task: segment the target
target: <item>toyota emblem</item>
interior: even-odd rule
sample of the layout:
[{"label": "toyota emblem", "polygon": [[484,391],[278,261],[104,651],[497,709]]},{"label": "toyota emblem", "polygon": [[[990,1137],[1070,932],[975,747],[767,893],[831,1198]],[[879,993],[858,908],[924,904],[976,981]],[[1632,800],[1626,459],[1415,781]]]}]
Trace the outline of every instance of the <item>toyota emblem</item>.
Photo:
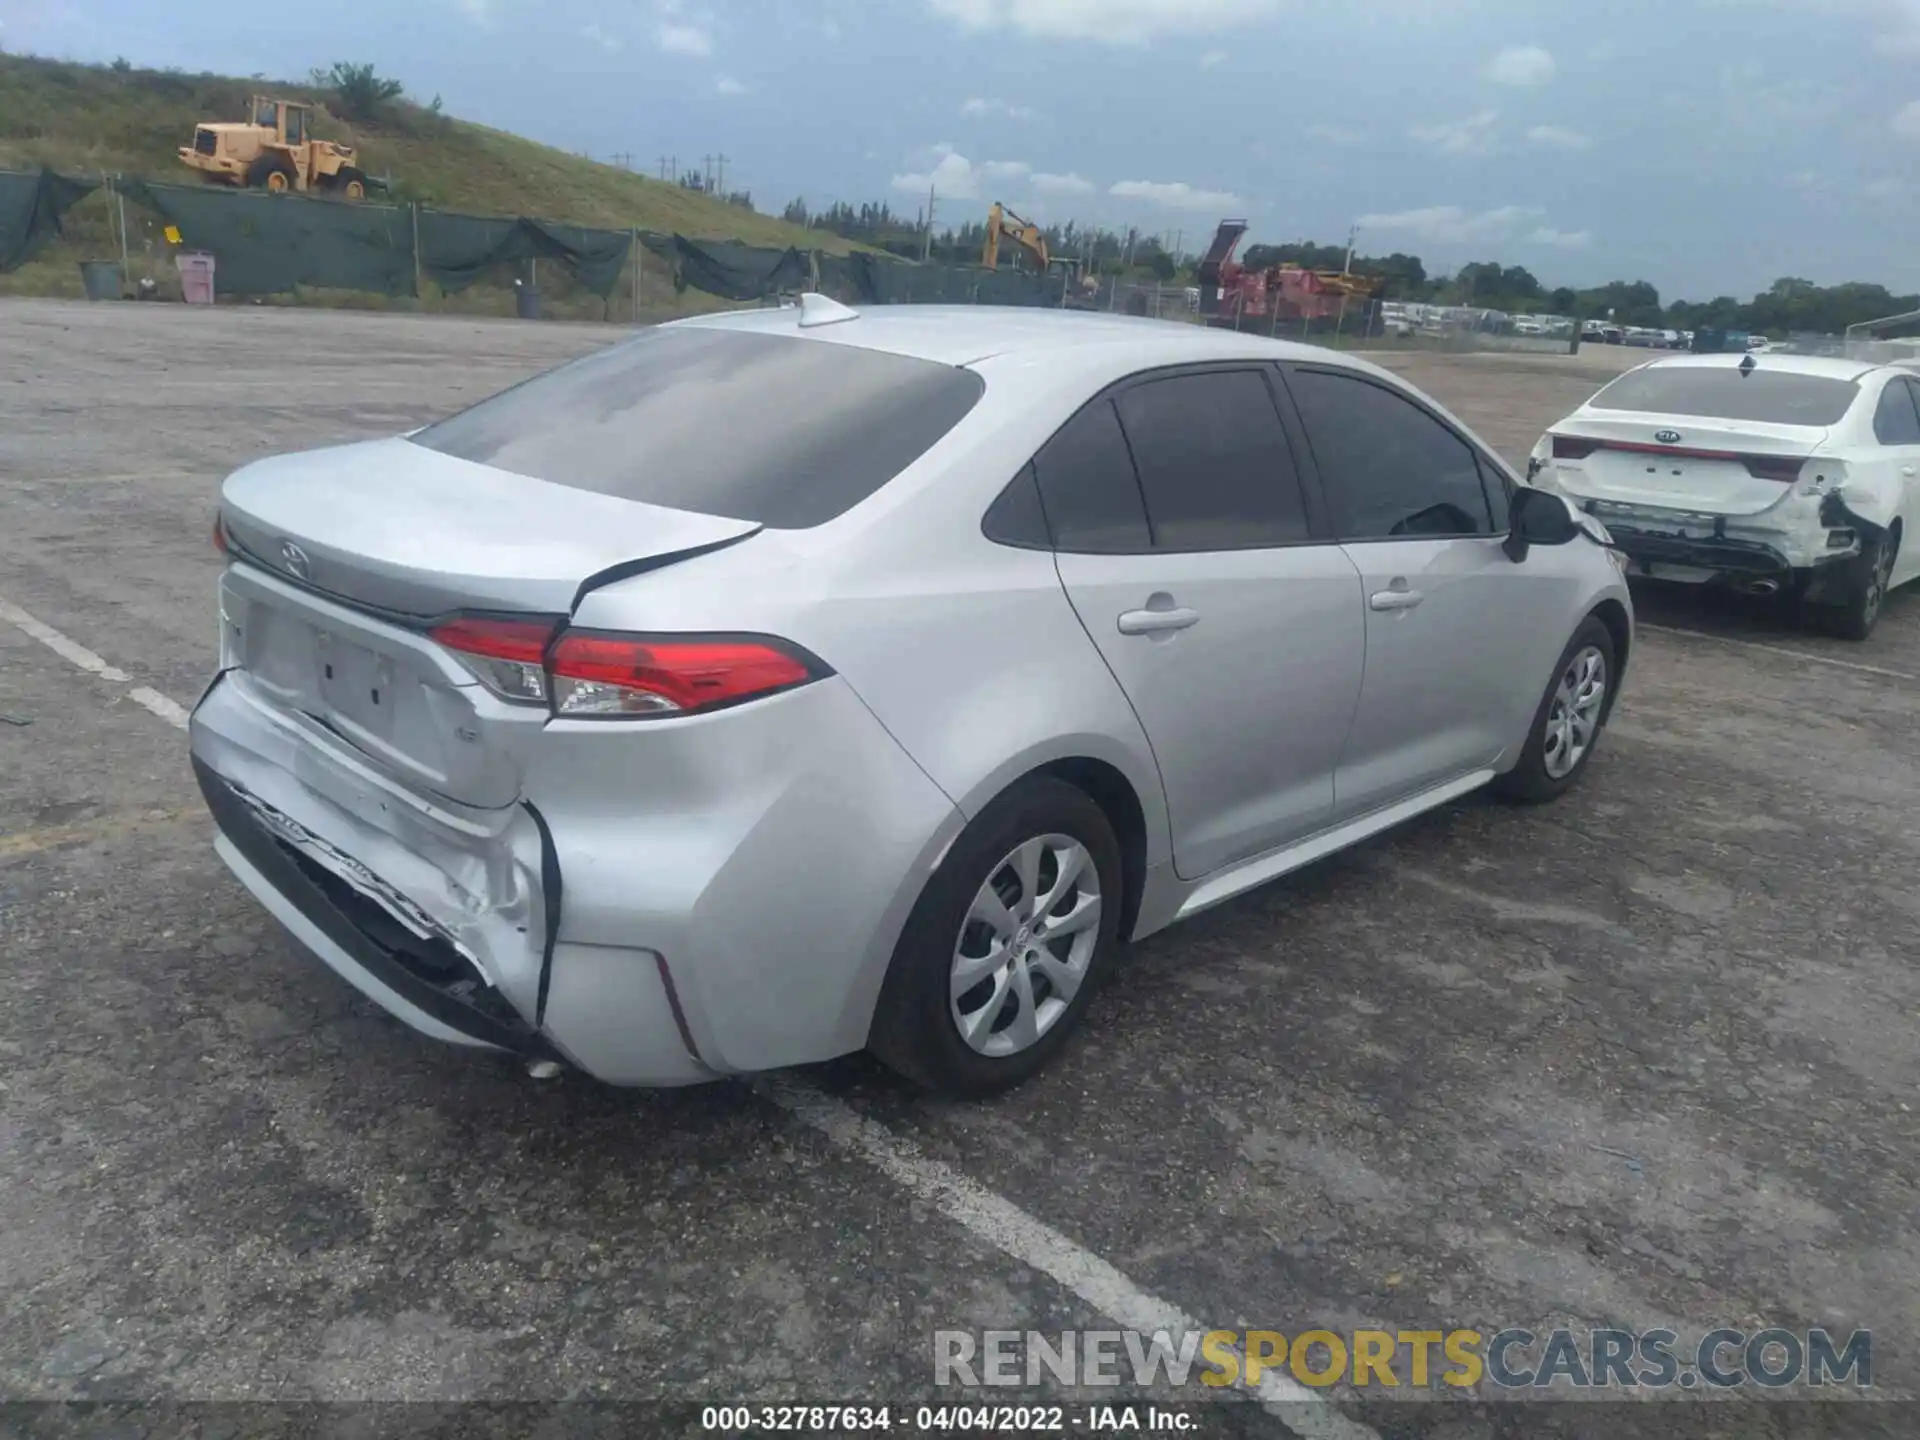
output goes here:
[{"label": "toyota emblem", "polygon": [[280,557],[287,571],[297,579],[306,580],[310,578],[310,559],[301,547],[291,541],[283,540],[280,545]]},{"label": "toyota emblem", "polygon": [[1656,441],[1669,445],[1678,444],[1683,438],[1679,432],[1669,429],[1663,429],[1656,432],[1654,437]]}]

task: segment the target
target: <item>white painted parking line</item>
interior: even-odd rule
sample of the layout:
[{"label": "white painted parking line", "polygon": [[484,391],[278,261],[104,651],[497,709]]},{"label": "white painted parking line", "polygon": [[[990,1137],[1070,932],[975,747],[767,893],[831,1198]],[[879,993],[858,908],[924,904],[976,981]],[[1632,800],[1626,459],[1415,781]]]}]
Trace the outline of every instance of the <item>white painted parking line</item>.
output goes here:
[{"label": "white painted parking line", "polygon": [[[127,673],[107,663],[103,658],[0,597],[0,617],[84,671],[112,683],[128,684],[132,679]],[[128,698],[176,728],[184,730],[188,725],[189,712],[170,698],[148,687],[136,686],[128,690]]]},{"label": "white painted parking line", "polygon": [[[870,1165],[905,1191],[931,1205],[984,1242],[1048,1276],[1103,1315],[1126,1329],[1177,1336],[1230,1327],[1209,1325],[1144,1290],[1108,1262],[951,1167],[922,1155],[913,1143],[794,1076],[774,1074],[755,1080],[753,1089],[799,1121],[822,1134],[834,1147]],[[1269,1367],[1249,1393],[1301,1440],[1379,1440],[1378,1431],[1345,1417],[1319,1394]],[[89,673],[123,684],[130,678],[97,655],[1,598],[0,617]],[[189,712],[170,698],[143,686],[129,690],[128,696],[177,729],[186,729]]]},{"label": "white painted parking line", "polygon": [[1641,622],[1636,626],[1640,630],[1654,632],[1777,655],[1808,663],[1911,682],[1920,683],[1920,676],[1903,671],[1807,652],[1784,646],[1769,644],[1652,623]]},{"label": "white painted parking line", "polygon": [[[1106,1261],[951,1167],[922,1155],[914,1145],[840,1101],[791,1076],[771,1075],[754,1082],[754,1089],[827,1138],[837,1148],[868,1162],[893,1182],[995,1248],[1045,1274],[1121,1327],[1146,1333],[1199,1334],[1214,1328],[1144,1290]],[[1251,1392],[1292,1431],[1311,1440],[1378,1440],[1378,1431],[1344,1417],[1319,1394],[1268,1368]]]},{"label": "white painted parking line", "polygon": [[111,666],[101,657],[41,622],[23,610],[0,598],[0,617],[81,669],[108,681],[125,684],[131,679],[126,673]]}]

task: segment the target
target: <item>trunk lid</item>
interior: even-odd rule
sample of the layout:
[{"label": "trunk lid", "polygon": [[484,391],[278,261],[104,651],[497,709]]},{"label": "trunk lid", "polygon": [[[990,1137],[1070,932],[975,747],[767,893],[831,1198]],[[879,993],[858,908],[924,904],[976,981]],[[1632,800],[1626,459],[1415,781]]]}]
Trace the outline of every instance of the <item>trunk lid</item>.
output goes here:
[{"label": "trunk lid", "polygon": [[[221,582],[222,668],[243,670],[253,693],[319,742],[345,743],[409,787],[481,809],[511,805],[520,794],[528,750],[549,718],[544,705],[503,701],[425,632],[430,620],[465,610],[567,618],[581,594],[608,580],[681,560],[753,535],[758,524],[659,507],[524,478],[395,439],[267,460],[238,471],[222,487],[222,516],[234,561]],[[302,763],[296,748],[286,761],[298,774]]]},{"label": "trunk lid", "polygon": [[1828,435],[1827,428],[1689,417],[1627,416],[1580,410],[1548,432],[1553,454],[1547,463],[1558,486],[1576,497],[1629,505],[1729,515],[1753,514],[1770,508],[1784,496]]},{"label": "trunk lid", "polygon": [[230,535],[255,563],[347,603],[422,620],[465,609],[566,615],[582,592],[626,567],[661,563],[744,538],[761,528],[753,522],[670,509],[521,476],[394,438],[274,458],[241,468],[222,486],[221,507]]}]

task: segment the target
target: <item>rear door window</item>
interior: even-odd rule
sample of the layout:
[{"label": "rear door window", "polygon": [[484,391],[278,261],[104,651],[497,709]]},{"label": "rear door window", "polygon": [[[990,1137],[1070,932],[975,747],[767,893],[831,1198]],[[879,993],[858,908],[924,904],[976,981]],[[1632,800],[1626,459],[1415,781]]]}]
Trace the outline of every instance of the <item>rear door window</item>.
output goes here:
[{"label": "rear door window", "polygon": [[1117,409],[1137,470],[1155,549],[1174,551],[1230,550],[1288,545],[1309,540],[1310,532],[1297,469],[1266,377],[1256,369],[1175,374],[1126,388],[1117,398]]},{"label": "rear door window", "polygon": [[1131,454],[1110,400],[1100,399],[1082,409],[1042,448],[1033,463],[1042,505],[1057,548],[1069,552],[1120,554],[1145,552],[1151,548],[1151,536]]},{"label": "rear door window", "polygon": [[1335,517],[1338,537],[1344,541],[1490,535],[1497,532],[1477,454],[1460,436],[1408,399],[1365,377],[1299,368],[1286,377]]},{"label": "rear door window", "polygon": [[1874,424],[1875,439],[1883,445],[1896,446],[1920,445],[1920,411],[1916,410],[1913,390],[1905,378],[1896,376],[1887,384],[1876,409]]},{"label": "rear door window", "polygon": [[1768,361],[1759,358],[1749,373],[1731,365],[1656,365],[1626,374],[1602,389],[1587,404],[1592,408],[1628,412],[1818,427],[1837,425],[1859,397],[1859,386],[1853,380],[1767,368]]},{"label": "rear door window", "polygon": [[978,374],[955,366],[809,338],[694,327],[660,328],[525,382],[410,437],[425,448],[560,485],[668,507],[797,530],[823,524],[873,494],[948,434],[973,409],[985,387]]}]

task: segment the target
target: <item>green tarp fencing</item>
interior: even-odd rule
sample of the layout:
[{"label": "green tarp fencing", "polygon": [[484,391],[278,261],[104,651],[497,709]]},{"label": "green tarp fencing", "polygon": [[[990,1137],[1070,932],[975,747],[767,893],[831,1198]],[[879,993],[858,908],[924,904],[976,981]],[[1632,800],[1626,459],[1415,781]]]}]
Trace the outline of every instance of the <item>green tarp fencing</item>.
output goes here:
[{"label": "green tarp fencing", "polygon": [[446,293],[455,293],[481,280],[490,268],[545,259],[559,263],[585,288],[604,299],[613,292],[628,261],[633,232],[595,229],[523,217],[510,219],[471,216],[422,209],[418,215],[421,269]]},{"label": "green tarp fencing", "polygon": [[695,241],[679,235],[645,234],[642,242],[671,266],[675,290],[691,288],[735,301],[762,299],[803,289],[810,281],[809,255],[794,248],[755,247],[732,241]]},{"label": "green tarp fencing", "polygon": [[1022,306],[1059,304],[1057,282],[1051,286],[1047,278],[1012,270],[988,270],[981,267],[953,265],[919,265],[865,252],[858,252],[845,256],[818,255],[820,283],[830,293],[847,295],[856,301],[872,304],[918,303],[1015,305]]},{"label": "green tarp fencing", "polygon": [[[423,278],[449,294],[468,288],[495,270],[541,260],[559,264],[585,288],[605,299],[613,294],[629,261],[636,232],[585,227],[527,217],[481,217],[414,207],[120,179],[109,182],[126,200],[156,213],[179,232],[183,247],[215,255],[219,293],[248,296],[289,293],[302,286],[414,297]],[[813,286],[855,303],[1060,304],[1059,279],[962,265],[922,265],[864,251],[847,256],[638,231],[642,244],[668,266],[674,284],[740,303],[789,295]],[[95,187],[44,170],[31,176],[0,172],[0,272],[14,267],[60,231],[60,215]]]},{"label": "green tarp fencing", "polygon": [[44,169],[28,173],[0,171],[0,274],[18,268],[49,241],[62,235],[62,218],[66,211],[97,187],[93,182],[75,180]]},{"label": "green tarp fencing", "polygon": [[128,200],[155,211],[179,231],[184,247],[211,252],[217,260],[216,284],[221,293],[244,295],[287,293],[299,286],[348,289],[394,296],[414,296],[420,274],[451,294],[478,282],[490,268],[541,259],[557,261],[591,291],[605,298],[617,285],[631,248],[632,232],[593,229],[528,218],[477,217],[395,205],[356,203],[127,180],[114,183]]},{"label": "green tarp fencing", "polygon": [[130,202],[154,211],[179,231],[184,248],[216,256],[216,286],[220,293],[248,296],[287,293],[299,286],[336,288],[403,297],[416,293],[411,210],[403,206],[317,200],[203,186],[179,186],[121,179],[111,183]]}]

